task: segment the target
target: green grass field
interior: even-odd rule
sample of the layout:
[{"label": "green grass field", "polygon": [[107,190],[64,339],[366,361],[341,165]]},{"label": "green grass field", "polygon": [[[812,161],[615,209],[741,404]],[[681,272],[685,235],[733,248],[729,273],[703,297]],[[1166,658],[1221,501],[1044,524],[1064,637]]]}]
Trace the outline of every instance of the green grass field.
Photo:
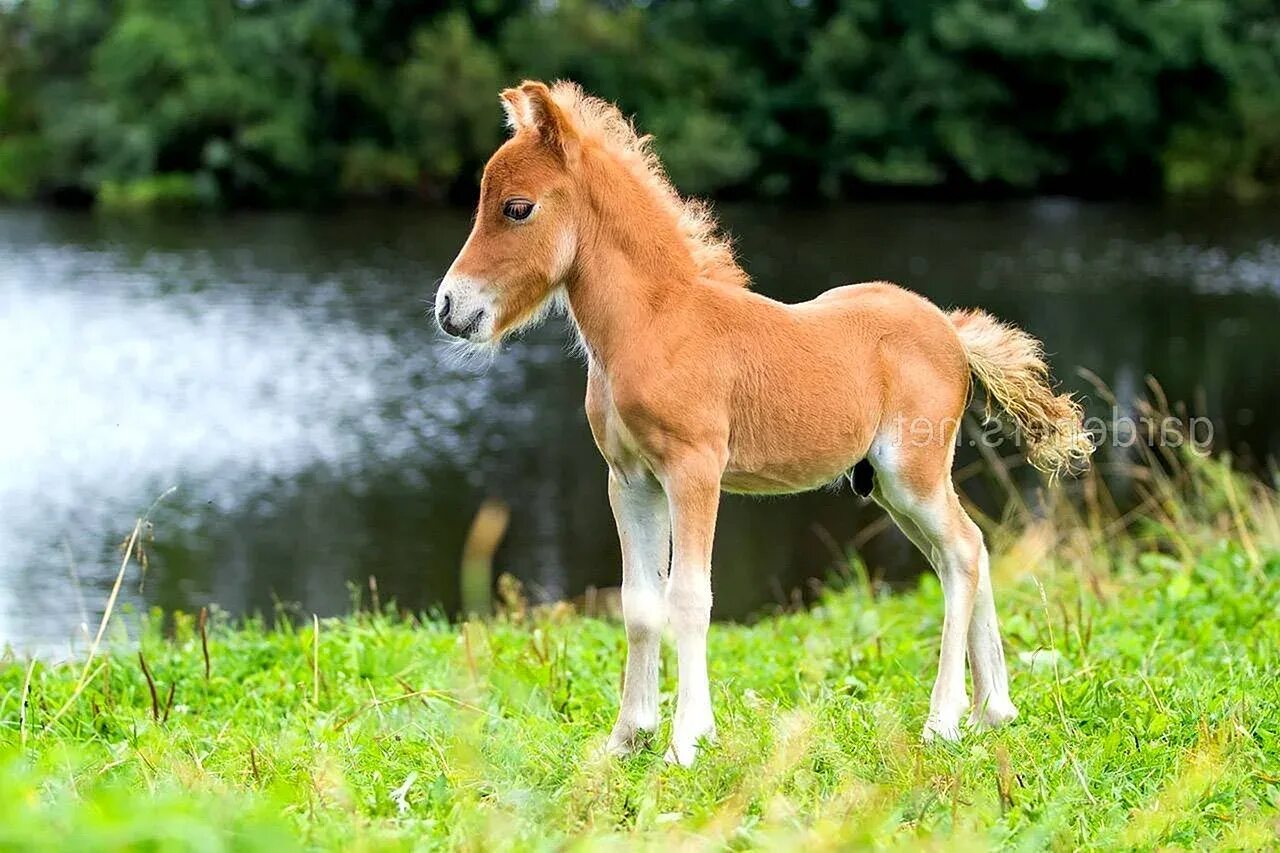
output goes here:
[{"label": "green grass field", "polygon": [[[274,627],[214,618],[207,629],[208,673],[198,621],[182,616],[164,633],[159,622],[89,662],[51,664],[11,659],[0,665],[0,849],[66,849],[507,849],[723,847],[1150,848],[1168,846],[1275,847],[1280,829],[1280,558],[1275,492],[1204,461],[1173,477],[1153,479],[1141,515],[1106,514],[1107,499],[1085,485],[1082,499],[1062,502],[1045,517],[988,523],[1015,702],[1022,716],[1002,731],[969,734],[960,745],[920,744],[942,615],[941,592],[930,574],[912,591],[888,595],[855,573],[807,612],[775,614],[749,625],[713,624],[709,650],[719,739],[690,771],[662,763],[663,733],[641,754],[621,762],[601,754],[617,703],[624,639],[620,624],[576,615],[566,606],[529,609],[514,601],[494,620],[456,625],[358,609],[348,617]],[[670,716],[674,666],[668,649],[663,674],[664,712]],[[140,647],[154,684],[154,697],[137,655]]]}]

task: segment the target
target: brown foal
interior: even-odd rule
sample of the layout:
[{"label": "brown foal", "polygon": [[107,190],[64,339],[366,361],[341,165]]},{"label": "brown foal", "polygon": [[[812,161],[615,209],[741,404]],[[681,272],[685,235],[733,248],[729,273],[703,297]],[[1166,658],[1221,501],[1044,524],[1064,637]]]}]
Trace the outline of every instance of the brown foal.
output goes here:
[{"label": "brown foal", "polygon": [[[596,443],[608,466],[609,495],[621,542],[623,608],[628,647],[620,712],[607,744],[611,752],[625,754],[658,725],[659,642],[669,622],[677,645],[678,691],[668,760],[691,764],[701,739],[715,736],[706,661],[706,643],[711,605],[710,560],[720,492],[775,494],[813,490],[847,476],[868,490],[930,562],[942,581],[945,603],[940,659],[923,737],[958,738],[966,711],[971,725],[996,725],[1014,717],[982,534],[961,506],[950,475],[958,427],[976,375],[1026,440],[1031,463],[1052,476],[1086,466],[1092,448],[1075,402],[1053,392],[1037,340],[976,310],[945,313],[918,295],[883,281],[835,288],[804,304],[786,305],[754,293],[706,207],[677,195],[647,143],[613,105],[585,94],[574,84],[529,82],[500,94],[513,134],[486,164],[474,229],[438,289],[437,320],[446,333],[478,345],[493,345],[563,301],[577,330],[588,365],[586,411]],[[973,703],[966,700],[965,653],[973,678]]]}]

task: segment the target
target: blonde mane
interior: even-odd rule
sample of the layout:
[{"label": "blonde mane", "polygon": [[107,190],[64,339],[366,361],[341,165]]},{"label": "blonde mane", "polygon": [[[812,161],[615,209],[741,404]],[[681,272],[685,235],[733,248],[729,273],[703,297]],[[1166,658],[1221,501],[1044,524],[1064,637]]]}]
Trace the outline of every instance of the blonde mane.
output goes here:
[{"label": "blonde mane", "polygon": [[670,181],[659,159],[651,148],[652,136],[639,134],[630,120],[612,103],[586,94],[576,83],[558,80],[551,88],[552,98],[570,119],[579,135],[606,150],[650,191],[656,201],[672,216],[702,279],[716,284],[733,287],[749,287],[749,278],[736,261],[731,241],[721,230],[709,206],[701,200],[681,197]]}]

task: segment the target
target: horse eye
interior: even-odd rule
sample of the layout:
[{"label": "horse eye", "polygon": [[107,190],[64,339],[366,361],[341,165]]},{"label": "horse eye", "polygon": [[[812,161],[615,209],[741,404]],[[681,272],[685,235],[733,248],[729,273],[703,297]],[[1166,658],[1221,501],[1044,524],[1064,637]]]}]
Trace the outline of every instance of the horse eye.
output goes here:
[{"label": "horse eye", "polygon": [[503,206],[503,215],[509,219],[516,221],[521,221],[527,219],[532,213],[534,206],[533,202],[525,199],[509,200]]}]

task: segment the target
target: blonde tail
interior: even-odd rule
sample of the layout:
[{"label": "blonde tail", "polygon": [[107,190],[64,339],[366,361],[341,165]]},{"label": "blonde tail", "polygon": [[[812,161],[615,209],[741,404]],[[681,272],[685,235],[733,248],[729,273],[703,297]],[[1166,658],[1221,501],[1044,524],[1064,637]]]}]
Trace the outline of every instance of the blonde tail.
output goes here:
[{"label": "blonde tail", "polygon": [[1039,340],[1016,327],[999,321],[983,311],[968,309],[950,312],[948,317],[955,328],[966,352],[971,370],[1012,421],[1017,431],[1027,442],[1029,462],[1053,481],[1060,475],[1081,473],[1088,468],[1094,444],[1083,427],[1081,406],[1068,394],[1055,395],[1050,385],[1050,376]]}]

